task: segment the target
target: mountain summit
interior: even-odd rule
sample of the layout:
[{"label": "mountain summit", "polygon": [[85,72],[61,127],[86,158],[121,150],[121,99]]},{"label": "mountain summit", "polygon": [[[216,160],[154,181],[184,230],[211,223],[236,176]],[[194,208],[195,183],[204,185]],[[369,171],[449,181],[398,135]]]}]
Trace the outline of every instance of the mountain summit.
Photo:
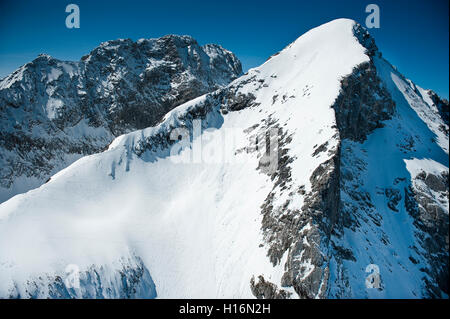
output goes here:
[{"label": "mountain summit", "polygon": [[142,39],[134,42],[128,38],[105,42],[77,62],[59,61],[43,53],[33,61],[23,66],[0,82],[0,124],[2,128],[0,135],[0,202],[14,195],[41,185],[52,175],[81,157],[104,150],[114,138],[122,134],[154,125],[169,111],[178,105],[228,84],[243,73],[240,62],[232,53],[217,45],[212,44],[201,46],[192,37],[170,35],[157,39]]},{"label": "mountain summit", "polygon": [[[84,157],[55,175],[41,187],[0,204],[0,297],[81,298],[391,298],[448,298],[448,144],[448,103],[409,81],[384,59],[367,31],[351,19],[338,19],[311,30],[264,63],[224,87],[183,104],[168,112],[159,124],[119,136],[104,152]],[[79,277],[75,286],[67,282],[67,271],[75,268]]]}]

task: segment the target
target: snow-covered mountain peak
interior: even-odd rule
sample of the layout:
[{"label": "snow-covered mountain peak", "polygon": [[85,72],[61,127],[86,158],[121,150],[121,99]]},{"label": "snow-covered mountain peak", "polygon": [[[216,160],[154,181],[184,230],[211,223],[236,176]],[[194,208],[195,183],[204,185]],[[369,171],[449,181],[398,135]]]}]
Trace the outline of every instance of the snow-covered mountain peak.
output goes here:
[{"label": "snow-covered mountain peak", "polygon": [[[115,139],[106,151],[82,158],[58,173],[39,188],[15,197],[0,205],[0,252],[0,296],[25,297],[177,297],[204,298],[219,297],[296,298],[445,297],[448,293],[448,163],[445,145],[448,141],[448,126],[439,114],[438,99],[428,99],[378,54],[374,41],[360,25],[349,19],[338,19],[310,31],[263,64],[223,87],[182,104],[168,112],[155,125],[123,134]],[[167,48],[176,58],[170,62],[184,64],[188,58],[203,57],[193,43],[192,48]],[[82,284],[78,290],[61,281],[69,264],[77,265]],[[367,283],[367,269],[379,269],[381,278],[374,290]],[[135,58],[130,58],[111,67],[116,71]],[[216,46],[205,46],[204,52],[212,57]],[[163,62],[165,72],[171,72],[171,66]],[[30,247],[41,254],[26,254]],[[138,41],[137,45],[150,46],[150,42]],[[101,61],[100,55],[85,63]],[[159,64],[147,66],[150,71]]]},{"label": "snow-covered mountain peak", "polygon": [[[359,38],[368,37],[372,39],[369,33],[360,24],[353,20],[352,19],[341,19],[336,19],[312,29],[302,35],[281,51],[271,57],[265,64],[276,58],[279,59],[282,54],[293,57],[304,54],[309,44],[312,46],[312,51],[322,50],[326,52],[322,54],[333,54],[327,49],[336,49],[338,54],[340,52],[344,52],[349,48],[353,47],[352,50],[360,49],[355,40],[359,42]],[[343,45],[339,46],[341,40]],[[300,61],[300,58],[295,59]]]},{"label": "snow-covered mountain peak", "polygon": [[[227,88],[189,102],[168,113],[160,127],[165,126],[168,122],[170,128],[176,127],[176,119],[193,108],[198,107],[199,102],[215,95],[220,96],[225,90],[232,90],[235,95],[248,97],[248,104],[234,106],[238,108],[264,103],[269,95],[272,102],[271,108],[265,111],[265,115],[269,112],[276,116],[289,117],[289,121],[294,122],[295,115],[302,113],[294,109],[296,105],[301,105],[302,109],[310,108],[313,117],[320,113],[324,116],[328,113],[332,118],[333,114],[331,107],[340,89],[339,85],[342,78],[352,72],[355,66],[370,60],[365,47],[361,46],[353,31],[360,26],[355,21],[348,19],[337,19],[307,32],[291,44],[260,66],[249,70],[247,74],[231,83]],[[142,131],[130,133],[135,142],[138,135],[145,136],[150,132],[156,132],[157,128],[150,128]],[[310,99],[312,92],[321,92],[319,97],[313,100]],[[324,73],[327,77],[326,81],[321,81]],[[120,141],[129,140],[121,136]],[[111,144],[115,146],[120,143],[116,141]],[[292,122],[293,128],[297,125]]]},{"label": "snow-covered mountain peak", "polygon": [[171,35],[158,39],[151,39],[135,42],[130,39],[122,39],[104,42],[77,62],[61,61],[44,54],[21,67],[0,82],[0,122],[2,129],[0,136],[0,202],[44,183],[50,176],[80,157],[104,150],[115,136],[154,125],[172,108],[203,94],[213,91],[228,84],[242,73],[241,64],[234,54],[218,46],[207,46],[205,51],[192,37]]},{"label": "snow-covered mountain peak", "polygon": [[31,63],[35,63],[46,62],[50,61],[54,59],[53,57],[47,54],[43,53],[42,53],[38,55],[39,56],[35,58]]}]

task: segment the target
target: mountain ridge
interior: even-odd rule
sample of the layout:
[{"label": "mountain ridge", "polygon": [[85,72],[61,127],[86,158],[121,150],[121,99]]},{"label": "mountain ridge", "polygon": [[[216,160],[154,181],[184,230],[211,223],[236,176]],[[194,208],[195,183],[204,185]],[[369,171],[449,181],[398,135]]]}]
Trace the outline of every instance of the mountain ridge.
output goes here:
[{"label": "mountain ridge", "polygon": [[217,45],[206,45],[201,47],[193,37],[171,35],[156,39],[142,39],[135,42],[129,39],[122,39],[104,42],[78,62],[60,61],[46,54],[41,54],[31,62],[26,64],[0,82],[0,102],[2,131],[0,135],[1,168],[0,201],[43,184],[50,176],[82,156],[104,150],[115,136],[156,124],[169,110],[182,103],[227,84],[242,73],[241,64],[234,54]]},{"label": "mountain ridge", "polygon": [[[89,283],[76,290],[53,284],[52,272],[64,277],[64,266],[76,251],[84,251],[76,260],[83,278],[89,278],[90,268],[138,258],[150,274],[158,298],[241,297],[277,298],[448,298],[448,183],[448,129],[436,105],[431,104],[382,57],[366,31],[353,20],[338,19],[309,31],[268,61],[223,88],[191,100],[167,113],[158,125],[123,135],[115,139],[105,152],[85,157],[55,175],[42,187],[16,197],[0,205],[0,247],[9,253],[0,263],[4,265],[1,282],[10,283],[0,287],[0,296],[26,296],[41,291],[27,283],[43,271],[49,275],[40,286],[51,285],[53,296],[91,297],[116,297],[97,289],[102,283]],[[225,131],[237,128],[234,145],[225,151],[238,163],[216,162],[210,153],[222,149]],[[368,288],[366,268],[376,264],[381,279],[379,287]],[[48,246],[33,244],[22,229],[31,230],[35,238],[48,238]],[[40,256],[21,256],[30,243],[45,252]],[[195,142],[206,140],[200,163],[195,162]],[[32,211],[37,212],[43,221],[28,221]],[[136,294],[131,297],[156,297],[152,289],[148,294]],[[6,237],[21,245],[6,246]],[[30,257],[33,262],[32,272],[25,269]],[[62,243],[53,242],[63,234],[67,237]],[[267,146],[275,148],[276,152],[267,154]],[[114,285],[119,291],[128,288]],[[44,224],[52,220],[51,229]],[[140,283],[147,287],[149,279]]]}]

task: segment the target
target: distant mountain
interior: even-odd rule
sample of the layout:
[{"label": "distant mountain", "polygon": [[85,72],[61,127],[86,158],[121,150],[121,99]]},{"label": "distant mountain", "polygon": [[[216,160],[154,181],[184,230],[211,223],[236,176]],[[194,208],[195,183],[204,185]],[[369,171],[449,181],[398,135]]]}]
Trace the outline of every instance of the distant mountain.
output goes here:
[{"label": "distant mountain", "polygon": [[128,38],[103,43],[78,62],[59,61],[47,55],[41,55],[33,61],[23,66],[0,82],[0,180],[0,202],[42,184],[52,175],[81,157],[104,150],[116,136],[157,124],[168,111],[187,101],[226,85],[242,74],[241,64],[234,54],[217,45],[212,44],[201,46],[191,37],[170,35],[157,39],[144,39],[134,42]]},{"label": "distant mountain", "polygon": [[[408,80],[383,58],[373,39],[364,28],[352,20],[338,19],[311,30],[264,63],[226,86],[182,104],[165,115],[158,124],[117,137],[104,152],[84,157],[55,175],[43,186],[0,204],[0,297],[15,298],[155,298],[448,298],[449,216],[448,102]],[[79,288],[67,284],[67,266],[74,264],[79,270]],[[107,121],[114,132],[117,121]]]}]

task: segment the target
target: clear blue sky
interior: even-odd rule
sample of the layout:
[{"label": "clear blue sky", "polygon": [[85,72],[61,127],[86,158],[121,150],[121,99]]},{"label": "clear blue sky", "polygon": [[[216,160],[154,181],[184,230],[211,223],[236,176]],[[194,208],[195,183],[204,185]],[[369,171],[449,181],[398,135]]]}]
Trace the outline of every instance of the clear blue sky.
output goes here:
[{"label": "clear blue sky", "polygon": [[[188,34],[197,39],[200,44],[217,43],[234,52],[241,60],[245,70],[263,63],[269,56],[283,48],[302,34],[312,28],[336,18],[347,17],[364,23],[366,16],[365,7],[372,2],[379,5],[381,12],[381,28],[370,30],[384,56],[406,76],[421,86],[435,90],[442,96],[449,98],[449,0],[308,0],[226,0],[222,1],[176,0],[145,1],[133,0],[38,0],[0,0],[0,77],[4,77],[21,65],[33,59],[41,52],[63,60],[78,60],[103,41],[119,38],[129,38],[133,39],[158,37],[168,34]],[[67,29],[65,25],[65,6],[70,3],[78,4],[81,12],[81,29]]]}]

